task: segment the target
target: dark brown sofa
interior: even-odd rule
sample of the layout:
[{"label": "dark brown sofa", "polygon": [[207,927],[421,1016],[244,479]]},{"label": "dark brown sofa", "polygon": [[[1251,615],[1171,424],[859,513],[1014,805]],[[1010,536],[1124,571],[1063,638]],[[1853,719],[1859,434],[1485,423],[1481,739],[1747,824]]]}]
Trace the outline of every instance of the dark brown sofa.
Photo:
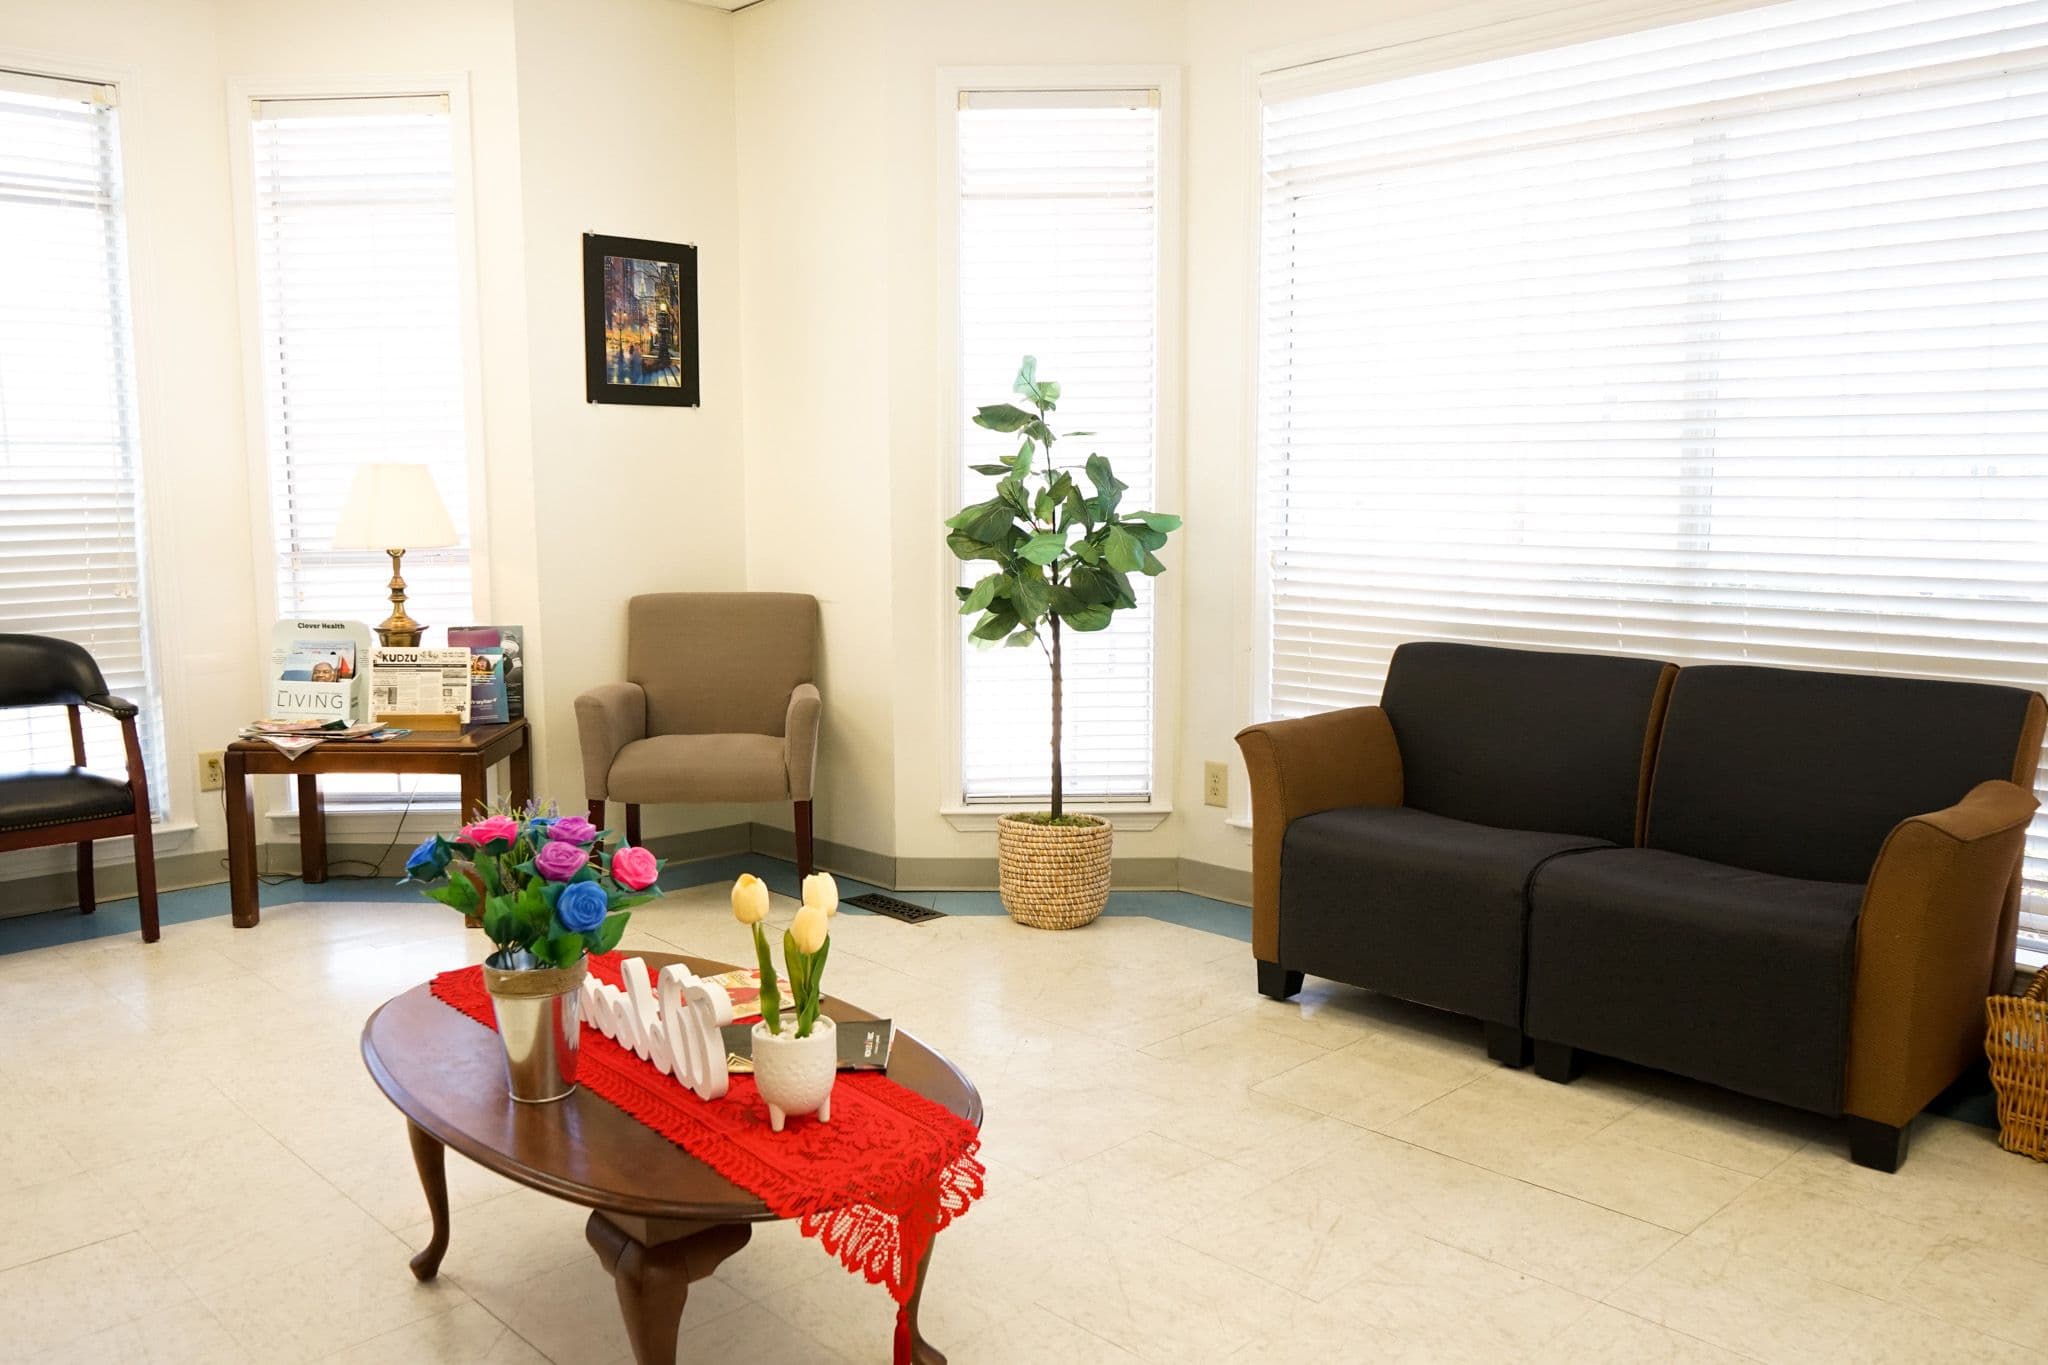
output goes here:
[{"label": "dark brown sofa", "polygon": [[1481,1019],[1494,1057],[1568,1081],[1583,1048],[1848,1120],[1853,1156],[1863,1164],[1895,1170],[1911,1119],[1979,1054],[1983,996],[2010,980],[2024,830],[2036,805],[2030,787],[2048,708],[2037,694],[2013,688],[1754,667],[1673,665],[1630,658],[1418,642],[1395,651],[1381,705],[1253,726],[1238,736],[1253,781],[1254,949],[1263,994],[1291,997],[1306,971]]}]

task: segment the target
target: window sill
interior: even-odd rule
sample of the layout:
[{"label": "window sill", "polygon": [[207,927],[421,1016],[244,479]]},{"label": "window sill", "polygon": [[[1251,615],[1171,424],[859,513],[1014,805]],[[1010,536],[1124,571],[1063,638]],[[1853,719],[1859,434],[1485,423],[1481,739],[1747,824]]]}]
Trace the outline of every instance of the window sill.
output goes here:
[{"label": "window sill", "polygon": [[[415,799],[409,806],[403,801],[323,803],[323,822],[330,839],[339,834],[362,833],[388,839],[392,833],[394,818],[402,815],[401,832],[451,833],[460,800],[452,797],[445,799]],[[296,806],[286,805],[267,811],[264,818],[274,833],[297,838],[300,828],[300,816]]]},{"label": "window sill", "polygon": [[[1088,815],[1107,820],[1115,831],[1143,832],[1157,829],[1172,813],[1172,806],[1149,803],[1097,803],[1072,802],[1067,804],[1071,813]],[[1044,811],[1045,803],[1018,802],[1014,803],[981,803],[941,807],[939,814],[956,830],[973,833],[989,833],[997,830],[997,821],[1002,815]]]}]

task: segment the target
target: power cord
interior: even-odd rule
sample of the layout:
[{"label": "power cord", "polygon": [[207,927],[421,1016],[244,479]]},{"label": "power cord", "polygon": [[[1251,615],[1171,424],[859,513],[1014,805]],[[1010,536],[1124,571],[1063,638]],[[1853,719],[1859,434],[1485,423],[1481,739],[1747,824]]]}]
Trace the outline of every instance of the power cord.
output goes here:
[{"label": "power cord", "polygon": [[[330,880],[383,880],[386,875],[383,871],[384,864],[404,836],[404,827],[414,805],[418,790],[419,776],[414,774],[414,780],[405,793],[405,801],[386,847],[375,860],[352,858],[330,860],[330,867],[355,866],[369,869],[363,873],[330,875]],[[270,873],[258,869],[257,882],[264,887],[274,888],[303,880],[300,875]],[[221,805],[224,823],[228,817],[228,794],[224,787],[221,796]],[[217,865],[225,872],[229,867],[229,858],[223,854]],[[262,857],[268,861],[267,852]]]}]

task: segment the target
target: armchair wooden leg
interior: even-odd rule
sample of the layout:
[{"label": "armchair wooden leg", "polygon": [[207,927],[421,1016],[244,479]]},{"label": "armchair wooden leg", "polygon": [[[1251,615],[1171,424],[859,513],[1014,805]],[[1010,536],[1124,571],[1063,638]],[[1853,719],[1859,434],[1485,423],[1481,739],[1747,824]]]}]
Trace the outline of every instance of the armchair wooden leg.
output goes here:
[{"label": "armchair wooden leg", "polygon": [[96,908],[93,851],[92,841],[82,841],[76,845],[78,906],[81,914],[92,914]]},{"label": "armchair wooden leg", "polygon": [[[159,941],[160,934],[151,813],[145,770],[135,721],[131,718],[122,722],[129,778],[134,803],[133,846],[142,940],[146,943]],[[229,782],[246,793],[241,774],[230,770]]]},{"label": "armchair wooden leg", "polygon": [[795,838],[795,851],[799,878],[809,876],[814,870],[813,804],[809,799],[794,802]]},{"label": "armchair wooden leg", "polygon": [[1854,1164],[1888,1174],[1897,1172],[1907,1157],[1912,1121],[1902,1125],[1892,1125],[1854,1115],[1846,1115],[1843,1121],[1849,1138],[1851,1158]]},{"label": "armchair wooden leg", "polygon": [[606,802],[600,799],[589,800],[587,818],[592,825],[600,829],[605,828]]},{"label": "armchair wooden leg", "polygon": [[625,838],[627,843],[634,846],[640,846],[642,842],[641,829],[641,809],[638,803],[625,803]]}]

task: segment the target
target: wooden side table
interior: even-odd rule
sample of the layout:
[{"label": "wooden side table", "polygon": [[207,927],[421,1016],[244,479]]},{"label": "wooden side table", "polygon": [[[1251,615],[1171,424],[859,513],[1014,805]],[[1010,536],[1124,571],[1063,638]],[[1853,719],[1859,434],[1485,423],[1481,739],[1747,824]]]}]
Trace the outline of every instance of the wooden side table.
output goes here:
[{"label": "wooden side table", "polygon": [[232,920],[236,927],[254,927],[259,921],[255,819],[248,778],[254,775],[296,776],[300,817],[301,879],[312,884],[327,880],[327,847],[317,779],[322,773],[454,775],[461,780],[461,816],[467,820],[487,798],[486,774],[499,762],[509,760],[510,799],[517,805],[532,800],[530,726],[524,718],[508,723],[470,726],[458,735],[415,735],[381,742],[333,741],[320,744],[293,760],[263,740],[237,740],[225,750],[224,767]]}]

